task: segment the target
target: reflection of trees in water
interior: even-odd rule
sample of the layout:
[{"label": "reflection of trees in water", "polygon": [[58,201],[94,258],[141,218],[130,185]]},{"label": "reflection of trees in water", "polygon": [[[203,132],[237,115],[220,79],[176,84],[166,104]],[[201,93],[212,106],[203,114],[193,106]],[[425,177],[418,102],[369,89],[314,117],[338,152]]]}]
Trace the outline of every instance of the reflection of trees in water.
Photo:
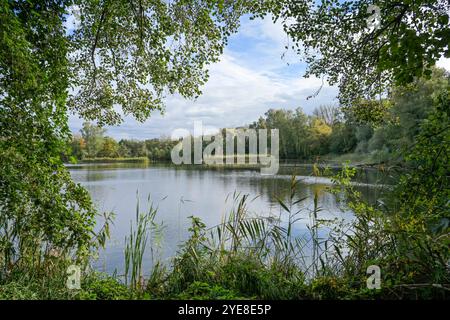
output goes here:
[{"label": "reflection of trees in water", "polygon": [[[261,176],[260,170],[202,170],[200,166],[190,166],[190,168],[179,168],[175,166],[160,166],[151,164],[146,168],[120,168],[116,166],[90,167],[81,171],[72,170],[77,181],[85,184],[99,208],[116,211],[118,215],[112,236],[120,240],[127,234],[129,218],[135,216],[135,192],[139,189],[143,203],[149,191],[154,199],[159,199],[168,194],[168,198],[160,203],[160,218],[166,222],[164,250],[164,259],[172,257],[178,249],[179,241],[186,239],[189,235],[186,217],[190,215],[200,216],[208,226],[219,223],[222,212],[230,212],[233,204],[229,195],[235,191],[244,194],[249,194],[249,205],[252,214],[261,214],[265,216],[275,216],[287,221],[286,213],[281,210],[277,197],[287,202],[290,192],[290,176]],[[315,225],[315,219],[352,218],[351,212],[347,211],[341,214],[335,196],[327,191],[331,185],[323,182],[323,178],[310,177],[310,173],[297,171],[298,175],[309,176],[306,184],[300,176],[295,199],[306,198],[303,202],[296,204],[294,210],[300,210],[300,219],[293,228],[293,235],[304,237],[308,244],[308,253],[317,252],[321,249],[313,246],[312,238],[327,237],[327,228],[319,228],[310,233],[307,228]],[[116,267],[120,262],[114,257],[121,252],[114,249],[107,249],[108,265]],[[368,198],[375,201],[377,188],[362,186],[357,188]],[[317,195],[319,211],[314,217],[314,195]],[[258,195],[262,196],[251,203],[251,199]],[[186,199],[194,201],[186,203]]]},{"label": "reflection of trees in water", "polygon": [[[271,207],[279,206],[277,198],[286,201],[290,193],[290,180],[285,177],[272,177],[270,178],[256,175],[249,177],[237,177],[237,186],[247,184],[254,195],[262,195],[268,202]],[[338,206],[336,196],[328,191],[331,185],[318,183],[301,183],[301,177],[299,177],[300,180],[297,191],[297,198],[307,198],[298,204],[306,209],[311,210],[313,205],[314,195],[317,194],[320,208],[325,211],[331,212],[335,212]],[[357,188],[362,194],[363,199],[370,203],[374,203],[383,189],[368,185],[363,186],[358,186]]]},{"label": "reflection of trees in water", "polygon": [[95,171],[90,170],[86,171],[86,176],[85,174],[86,180],[87,182],[91,182],[96,181],[105,180],[107,177],[104,171]]},{"label": "reflection of trees in water", "polygon": [[[372,167],[358,167],[356,171],[356,176],[352,179],[356,182],[367,184],[392,184],[395,180],[395,174],[390,170],[386,168],[377,169]],[[313,164],[307,164],[300,167],[290,166],[280,167],[278,174],[281,175],[290,175],[294,174],[298,176],[311,176],[313,173]],[[340,172],[341,169],[338,167],[328,167],[325,165],[319,165],[320,172],[325,176],[330,178]]]}]

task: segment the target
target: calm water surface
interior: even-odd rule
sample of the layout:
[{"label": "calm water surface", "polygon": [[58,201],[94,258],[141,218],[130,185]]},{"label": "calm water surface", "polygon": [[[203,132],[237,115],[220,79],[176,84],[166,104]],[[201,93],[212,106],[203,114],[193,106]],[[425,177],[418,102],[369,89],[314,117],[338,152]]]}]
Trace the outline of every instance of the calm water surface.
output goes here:
[{"label": "calm water surface", "polygon": [[[195,166],[191,168],[182,168],[169,165],[106,164],[104,165],[78,165],[69,167],[73,179],[87,188],[100,211],[113,211],[116,216],[111,231],[111,237],[106,248],[102,251],[98,260],[93,263],[97,269],[111,273],[116,270],[119,274],[123,273],[124,249],[124,237],[129,234],[131,221],[135,219],[138,197],[141,213],[149,209],[149,196],[154,206],[158,206],[157,220],[164,223],[163,235],[158,256],[161,260],[166,261],[176,253],[181,242],[188,238],[189,216],[198,216],[208,227],[220,223],[222,216],[234,207],[233,194],[237,192],[249,195],[248,207],[251,214],[261,216],[283,216],[277,198],[285,199],[290,191],[290,176],[292,169],[283,168],[278,176],[261,176],[259,170],[210,170]],[[352,213],[336,201],[336,196],[327,191],[331,184],[330,179],[312,177],[310,167],[295,168],[299,181],[298,196],[307,198],[300,204],[303,219],[296,223],[295,234],[308,234],[307,226],[310,221],[309,216],[313,206],[314,194],[318,195],[320,211],[318,219],[330,219],[337,218],[352,219]],[[358,187],[369,201],[376,198],[380,188],[374,186],[381,176],[377,171],[371,171],[366,174],[360,175]],[[144,261],[144,268],[150,268],[152,259],[148,249]]]}]

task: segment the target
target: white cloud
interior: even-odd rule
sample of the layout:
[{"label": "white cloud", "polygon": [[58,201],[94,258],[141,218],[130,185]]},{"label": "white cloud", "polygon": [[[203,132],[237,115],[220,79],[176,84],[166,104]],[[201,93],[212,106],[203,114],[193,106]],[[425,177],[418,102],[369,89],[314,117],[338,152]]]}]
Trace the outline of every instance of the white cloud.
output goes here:
[{"label": "white cloud", "polygon": [[178,96],[168,98],[166,104],[166,111],[164,115],[155,115],[141,125],[129,117],[121,126],[109,129],[110,134],[118,138],[126,138],[133,137],[141,139],[155,137],[162,135],[170,135],[171,131],[177,128],[185,128],[192,131],[194,121],[201,120],[205,126],[211,126],[219,128],[239,126],[250,123],[255,120],[270,108],[288,108],[292,109],[302,106],[306,112],[311,112],[313,107],[323,103],[330,103],[337,93],[336,89],[325,85],[318,97],[309,101],[305,99],[321,87],[321,80],[314,78],[307,79],[301,78],[275,78],[265,74],[263,70],[259,71],[247,68],[229,54],[225,54],[220,63],[212,66],[210,79],[203,90],[203,94],[195,101],[186,100]]},{"label": "white cloud", "polygon": [[437,61],[436,66],[446,69],[448,71],[450,71],[450,59],[448,58],[441,57],[440,60]]}]

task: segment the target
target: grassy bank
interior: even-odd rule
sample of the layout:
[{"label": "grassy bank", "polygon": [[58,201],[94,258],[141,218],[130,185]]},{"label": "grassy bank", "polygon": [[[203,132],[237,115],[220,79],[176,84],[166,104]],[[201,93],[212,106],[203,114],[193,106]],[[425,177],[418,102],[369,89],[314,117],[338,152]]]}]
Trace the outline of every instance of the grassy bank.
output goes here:
[{"label": "grassy bank", "polygon": [[146,163],[150,160],[146,157],[139,157],[119,158],[100,157],[98,158],[86,158],[82,160],[79,160],[79,163]]}]

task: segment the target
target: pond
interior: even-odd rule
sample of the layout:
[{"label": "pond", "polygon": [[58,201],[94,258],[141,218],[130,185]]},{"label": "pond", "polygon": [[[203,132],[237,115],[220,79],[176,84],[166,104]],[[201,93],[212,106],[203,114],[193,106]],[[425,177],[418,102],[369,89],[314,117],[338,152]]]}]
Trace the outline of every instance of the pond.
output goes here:
[{"label": "pond", "polygon": [[[312,177],[312,166],[283,166],[277,176],[262,176],[259,170],[241,169],[206,169],[200,166],[182,167],[166,164],[90,164],[69,166],[70,173],[75,181],[83,185],[90,193],[99,211],[115,213],[114,224],[111,228],[111,239],[94,264],[95,268],[104,272],[123,274],[124,266],[124,238],[129,234],[131,221],[135,221],[137,204],[139,200],[140,212],[145,212],[150,206],[150,202],[158,208],[157,221],[163,223],[164,227],[157,258],[165,262],[175,255],[180,245],[189,235],[188,229],[190,224],[189,216],[199,217],[209,228],[221,222],[222,217],[236,207],[233,195],[249,195],[247,205],[250,214],[257,216],[274,216],[283,218],[283,211],[276,198],[286,199],[290,191],[290,179],[294,171],[299,182],[297,189],[298,197],[306,199],[298,205],[301,210],[302,219],[295,224],[295,234],[306,234],[315,194],[318,196],[319,219],[332,219],[337,218],[352,219],[353,213],[337,202],[336,196],[328,191],[332,184],[331,179],[322,177]],[[359,171],[357,187],[368,201],[373,202],[381,191],[378,186],[383,176],[381,172],[374,170]],[[146,251],[144,258],[144,270],[149,270],[152,262],[150,250]]]}]

